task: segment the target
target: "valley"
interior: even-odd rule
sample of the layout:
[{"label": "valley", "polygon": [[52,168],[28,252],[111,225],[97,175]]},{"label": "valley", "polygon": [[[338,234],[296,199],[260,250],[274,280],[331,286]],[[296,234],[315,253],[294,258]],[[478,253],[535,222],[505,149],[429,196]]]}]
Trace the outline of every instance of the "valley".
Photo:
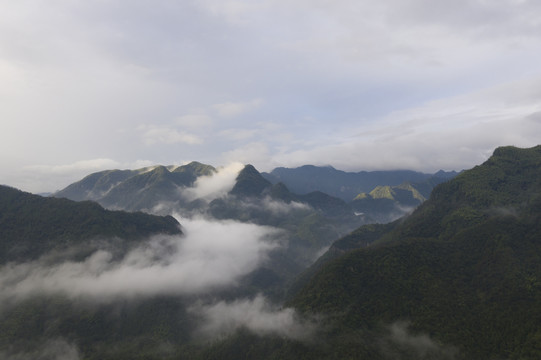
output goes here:
[{"label": "valley", "polygon": [[[433,175],[407,172],[377,174],[380,184],[361,183],[344,198],[328,194],[334,169],[310,167],[311,176],[302,175],[306,168],[287,170],[301,174],[291,180],[260,172],[251,165],[218,168],[194,162],[180,167],[160,166],[136,170],[108,170],[88,176],[47,198],[2,186],[0,210],[2,264],[0,270],[1,297],[0,354],[6,358],[30,358],[40,353],[72,353],[74,359],[278,359],[398,359],[534,359],[538,354],[539,314],[540,238],[541,148],[520,149],[502,146],[483,164],[459,174],[439,172]],[[344,189],[345,185],[337,174],[333,189]]]}]

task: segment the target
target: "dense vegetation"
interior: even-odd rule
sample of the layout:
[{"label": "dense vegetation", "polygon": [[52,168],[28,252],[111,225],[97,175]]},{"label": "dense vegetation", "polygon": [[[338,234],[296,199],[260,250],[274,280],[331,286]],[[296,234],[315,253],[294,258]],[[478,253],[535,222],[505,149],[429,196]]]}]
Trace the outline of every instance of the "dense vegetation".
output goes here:
[{"label": "dense vegetation", "polygon": [[176,234],[180,233],[180,227],[177,221],[171,217],[161,217],[140,213],[130,213],[119,211],[109,211],[104,209],[96,203],[88,201],[82,202],[77,202],[65,199],[46,198],[20,191],[16,189],[0,185],[0,263],[11,261],[36,258],[48,250],[65,248],[95,238],[112,238],[116,237],[131,240],[138,240],[156,233]]},{"label": "dense vegetation", "polygon": [[371,330],[382,324],[390,324],[400,321],[410,321],[412,331],[427,333],[441,343],[455,346],[464,357],[474,359],[508,358],[515,359],[534,359],[540,357],[541,319],[541,185],[541,147],[522,149],[509,147],[498,149],[486,163],[462,174],[453,180],[436,188],[431,198],[403,223],[381,237],[378,245],[351,252],[325,265],[289,304],[306,313],[321,313],[334,314],[334,320],[342,333]]},{"label": "dense vegetation", "polygon": [[[541,146],[529,149],[500,148],[484,163],[436,187],[429,199],[408,217],[388,224],[365,225],[336,241],[327,252],[290,287],[285,307],[293,307],[301,318],[297,320],[312,326],[299,328],[294,336],[272,334],[258,334],[242,328],[232,335],[203,340],[192,336],[198,320],[186,308],[195,299],[179,296],[158,296],[131,301],[118,301],[97,305],[56,296],[27,298],[0,315],[0,356],[25,347],[37,353],[46,339],[61,338],[76,345],[83,359],[426,359],[537,359],[541,357],[541,200]],[[271,184],[260,179],[255,169],[247,168],[241,178],[233,201],[212,203],[216,217],[230,218],[238,215],[257,223],[275,223],[295,231],[299,239],[317,238],[313,231],[325,231],[333,214],[338,214],[344,203],[324,194],[298,195],[291,193],[284,184]],[[286,204],[313,201],[312,210],[319,204],[328,211],[312,213],[302,206],[282,216],[269,217],[263,210],[249,205],[257,199],[279,200]],[[241,280],[258,290],[270,284],[285,286],[283,281],[267,268],[261,268]],[[371,197],[399,196],[399,191],[391,187],[374,193]],[[290,261],[270,256],[270,260],[285,268]]]},{"label": "dense vegetation", "polygon": [[315,191],[320,191],[348,202],[352,201],[355,197],[361,193],[368,193],[380,186],[398,186],[405,183],[414,184],[420,188],[423,196],[428,197],[433,186],[457,175],[456,171],[448,172],[440,171],[433,175],[406,170],[386,171],[371,171],[373,172],[361,171],[356,173],[343,171],[335,169],[331,166],[321,167],[310,165],[305,165],[297,168],[287,168],[279,167],[273,170],[269,173],[262,174],[265,178],[274,184],[279,182],[283,183],[294,192],[300,194],[306,194]]},{"label": "dense vegetation", "polygon": [[211,175],[217,171],[214,167],[196,162],[192,162],[178,167],[170,166],[158,166],[133,170],[108,170],[91,174],[79,181],[54,194],[55,197],[66,198],[79,201],[84,200],[95,200],[105,207],[132,211],[149,210],[163,202],[174,202],[179,200],[179,188],[192,186],[197,177]]}]

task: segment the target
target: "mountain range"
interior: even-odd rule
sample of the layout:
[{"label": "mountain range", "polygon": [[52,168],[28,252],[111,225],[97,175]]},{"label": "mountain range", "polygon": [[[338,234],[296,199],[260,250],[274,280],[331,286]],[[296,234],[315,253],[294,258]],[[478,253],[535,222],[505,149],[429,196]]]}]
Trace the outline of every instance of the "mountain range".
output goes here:
[{"label": "mountain range", "polygon": [[[93,202],[39,197],[8,188],[0,188],[1,253],[4,264],[0,269],[0,358],[39,358],[40,354],[62,354],[69,359],[381,359],[539,359],[541,351],[541,146],[528,149],[501,146],[486,162],[444,181],[431,177],[371,185],[347,201],[318,189],[290,191],[291,183],[273,181],[247,164],[217,197],[186,197],[185,189],[198,189],[200,179],[219,174],[221,170],[194,162],[186,168],[158,167],[128,172],[117,170],[93,174],[55,195],[68,194],[101,201],[119,188],[132,198],[123,205],[161,210],[149,195],[158,188],[176,196],[158,198],[170,208],[195,217],[205,216],[205,227],[221,226],[213,233],[212,246],[203,250],[218,262],[218,255],[228,250],[222,241],[241,241],[246,237],[236,235],[239,228],[249,226],[251,236],[271,235],[270,229],[281,229],[276,242],[262,242],[258,251],[266,251],[260,262],[235,278],[234,286],[205,288],[202,292],[174,293],[165,286],[160,294],[128,297],[117,291],[127,285],[117,281],[116,287],[97,287],[102,279],[123,273],[130,286],[145,294],[170,276],[165,270],[176,261],[170,238],[144,239],[161,234],[175,237],[179,255],[209,238],[190,243],[190,226],[185,231],[174,218],[106,210]],[[390,222],[370,223],[363,210],[379,206],[382,214],[389,210],[377,199],[410,208],[411,214]],[[198,282],[227,272],[209,262],[197,272]],[[65,294],[85,292],[84,284],[94,290],[117,295],[91,300]],[[56,276],[68,272],[63,281],[76,280],[60,295],[50,290],[63,285]],[[39,285],[46,280],[47,286],[30,297],[30,283]],[[163,274],[145,283],[148,272],[157,269]],[[191,253],[175,266],[193,264]],[[140,275],[132,284],[125,269]],[[69,251],[72,246],[83,250],[86,243],[95,247],[91,250]],[[319,258],[303,253],[323,249]],[[117,241],[123,245],[110,252],[110,243]],[[148,194],[147,200],[138,203],[137,194]],[[122,208],[117,201],[110,200],[109,207]],[[241,245],[247,252],[254,244]],[[273,307],[262,296],[277,303]],[[233,268],[242,266],[240,257]],[[185,180],[174,174],[184,172]]]},{"label": "mountain range", "polygon": [[[329,213],[335,210],[360,214],[369,222],[388,222],[406,214],[425,200],[434,186],[455,176],[458,173],[440,171],[433,175],[410,171],[383,171],[350,173],[337,170],[331,167],[317,167],[308,165],[293,169],[277,168],[269,173],[260,173],[251,165],[247,165],[228,191],[230,195],[247,198],[267,195],[285,202],[298,201],[316,206],[319,210]],[[208,200],[186,196],[186,190],[194,187],[198,178],[210,178],[219,171],[215,167],[195,162],[180,166],[156,166],[133,170],[107,170],[91,174],[51,196],[79,201],[84,200],[96,201],[106,208],[159,213],[161,208],[163,213],[194,211],[207,212]],[[332,208],[327,210],[326,204]]]},{"label": "mountain range", "polygon": [[316,316],[321,320],[317,343],[301,344],[281,340],[257,339],[248,334],[239,333],[232,344],[249,342],[260,351],[261,358],[308,358],[331,359],[537,359],[541,354],[541,261],[541,145],[530,149],[506,147],[496,149],[492,157],[484,163],[435,188],[430,198],[404,220],[384,225],[366,225],[334,243],[329,250],[291,289],[292,295],[287,303],[308,318]]},{"label": "mountain range", "polygon": [[[313,191],[320,191],[339,198],[347,202],[351,201],[362,193],[369,193],[379,186],[396,186],[407,183],[414,184],[436,184],[449,179],[457,175],[456,171],[445,172],[441,170],[433,174],[422,173],[409,170],[383,171],[373,171],[347,172],[335,169],[331,166],[321,167],[310,165],[306,165],[296,168],[288,168],[280,167],[276,168],[269,173],[262,173],[263,176],[272,183],[282,182],[288,186],[292,191],[300,194],[304,194]],[[421,192],[424,197],[428,197],[430,193],[431,188],[423,187]]]}]

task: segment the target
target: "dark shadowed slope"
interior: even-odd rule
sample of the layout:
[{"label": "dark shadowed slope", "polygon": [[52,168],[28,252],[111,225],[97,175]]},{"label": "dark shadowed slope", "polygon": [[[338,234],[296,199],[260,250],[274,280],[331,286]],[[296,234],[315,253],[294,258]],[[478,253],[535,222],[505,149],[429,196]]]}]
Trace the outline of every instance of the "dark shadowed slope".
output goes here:
[{"label": "dark shadowed slope", "polygon": [[70,185],[64,189],[53,194],[54,197],[65,198],[78,201],[85,200],[93,200],[108,208],[131,210],[149,210],[163,202],[175,202],[181,199],[179,189],[192,186],[198,177],[212,175],[217,171],[214,167],[196,162],[192,162],[178,167],[168,166],[157,166],[133,170],[109,170],[91,174],[79,181]]},{"label": "dark shadowed slope", "polygon": [[541,197],[541,146],[529,149],[506,147],[497,149],[489,160],[435,189],[430,199],[401,224],[384,235],[369,248],[353,251],[324,265],[290,303],[305,313],[325,313],[334,318],[335,330],[342,336],[331,335],[338,346],[348,346],[356,342],[346,334],[369,332],[385,324],[390,325],[402,321],[410,322],[410,331],[428,334],[439,344],[453,345],[458,358],[479,359],[509,358],[535,359],[540,357],[541,320]]},{"label": "dark shadowed slope", "polygon": [[[315,191],[320,191],[342,199],[347,202],[352,201],[359,193],[368,193],[378,186],[397,186],[404,183],[424,183],[433,177],[439,179],[449,179],[457,174],[454,172],[447,172],[441,171],[433,175],[407,170],[385,171],[361,171],[356,173],[337,170],[330,166],[322,167],[310,165],[305,165],[297,168],[288,168],[280,167],[273,170],[269,173],[263,173],[264,177],[273,183],[282,182],[292,191],[299,194],[304,194]],[[428,193],[424,196],[428,197]]]},{"label": "dark shadowed slope", "polygon": [[82,202],[75,202],[67,199],[47,198],[20,191],[16,189],[0,185],[0,262],[34,258],[49,250],[70,246],[97,237],[109,238],[116,237],[127,239],[140,239],[157,233],[176,234],[180,233],[179,223],[172,217],[161,217],[140,213],[128,213],[120,211],[109,211],[104,209],[96,203],[88,201]]}]

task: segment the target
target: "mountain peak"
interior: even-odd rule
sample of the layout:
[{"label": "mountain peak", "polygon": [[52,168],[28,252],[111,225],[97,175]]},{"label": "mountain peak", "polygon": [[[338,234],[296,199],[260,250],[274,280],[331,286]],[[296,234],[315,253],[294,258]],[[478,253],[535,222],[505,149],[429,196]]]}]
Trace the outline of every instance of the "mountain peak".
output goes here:
[{"label": "mountain peak", "polygon": [[241,196],[260,196],[266,188],[269,188],[273,185],[267,180],[256,170],[254,166],[247,164],[239,173],[236,179],[236,183],[230,193],[234,195]]},{"label": "mountain peak", "polygon": [[200,176],[206,176],[211,175],[217,171],[213,166],[201,163],[196,161],[193,161],[187,164],[178,167],[172,172],[178,173],[182,173],[187,172],[192,174],[197,177]]}]

